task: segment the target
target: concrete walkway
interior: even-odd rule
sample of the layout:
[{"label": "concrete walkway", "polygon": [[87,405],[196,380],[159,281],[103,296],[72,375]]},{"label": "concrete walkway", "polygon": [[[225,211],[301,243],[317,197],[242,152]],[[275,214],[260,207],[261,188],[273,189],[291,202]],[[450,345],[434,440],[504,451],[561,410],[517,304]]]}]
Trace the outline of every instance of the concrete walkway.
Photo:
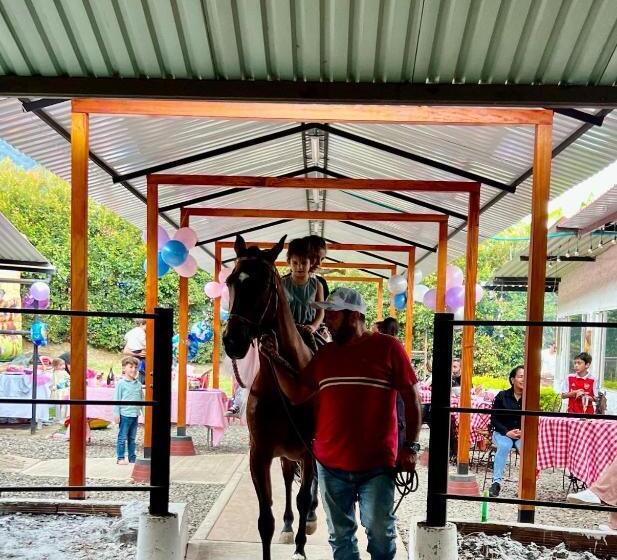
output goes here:
[{"label": "concrete walkway", "polygon": [[[261,557],[261,543],[257,527],[258,505],[248,468],[248,458],[245,458],[231,477],[224,490],[189,543],[186,560],[216,560],[233,558],[239,560],[257,559]],[[284,485],[280,465],[277,459],[272,465],[273,511],[275,518],[275,530],[272,549],[272,560],[290,559],[295,549],[295,544],[278,544],[284,508]],[[320,504],[317,511],[318,519],[318,527],[316,532],[308,538],[306,553],[308,560],[325,560],[333,558],[329,544],[324,512]],[[364,530],[358,521],[359,528],[357,533],[362,559],[369,559],[369,555],[365,552],[367,543]],[[408,557],[400,537],[397,540],[397,559],[402,560]],[[295,527],[297,527],[297,512],[294,507]],[[294,485],[294,506],[295,496],[298,486]]]}]

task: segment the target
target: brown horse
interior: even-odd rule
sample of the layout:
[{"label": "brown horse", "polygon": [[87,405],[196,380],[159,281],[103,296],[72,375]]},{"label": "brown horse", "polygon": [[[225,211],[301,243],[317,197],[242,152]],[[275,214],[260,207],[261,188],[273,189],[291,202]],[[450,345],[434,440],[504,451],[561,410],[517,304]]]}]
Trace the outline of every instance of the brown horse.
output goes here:
[{"label": "brown horse", "polygon": [[[317,504],[313,457],[307,448],[314,436],[314,411],[310,402],[294,407],[284,396],[278,385],[269,359],[260,353],[260,368],[251,387],[247,403],[247,419],[250,436],[250,470],[259,505],[258,528],[262,542],[263,560],[270,560],[270,546],[274,530],[270,469],[273,458],[280,457],[286,489],[286,504],[281,542],[291,542],[293,535],[293,513],[291,507],[291,489],[297,464],[301,466],[301,484],[296,500],[299,516],[299,527],[295,538],[296,548],[293,559],[305,559],[306,534],[312,534],[316,527],[315,508]],[[234,270],[227,280],[230,294],[230,313],[223,338],[226,353],[232,360],[245,357],[251,342],[265,334],[274,334],[279,346],[279,352],[295,369],[303,369],[313,356],[298,332],[274,264],[284,245],[285,236],[271,249],[263,251],[253,246],[247,248],[243,238],[238,236],[235,243],[236,261]]]}]

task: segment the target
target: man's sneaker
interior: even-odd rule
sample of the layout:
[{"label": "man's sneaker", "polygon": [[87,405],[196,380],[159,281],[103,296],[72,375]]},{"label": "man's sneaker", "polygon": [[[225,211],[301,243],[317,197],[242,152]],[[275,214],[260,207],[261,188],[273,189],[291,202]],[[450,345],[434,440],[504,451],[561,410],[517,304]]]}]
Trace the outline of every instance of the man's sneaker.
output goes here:
[{"label": "man's sneaker", "polygon": [[225,418],[226,417],[239,417],[240,411],[239,407],[234,405],[228,410],[224,413]]},{"label": "man's sneaker", "polygon": [[602,503],[598,496],[588,489],[587,489],[580,492],[567,495],[566,501],[570,503],[589,504],[595,505],[599,505]]},{"label": "man's sneaker", "polygon": [[493,482],[489,490],[489,497],[498,497],[501,489],[500,483],[496,482]]}]

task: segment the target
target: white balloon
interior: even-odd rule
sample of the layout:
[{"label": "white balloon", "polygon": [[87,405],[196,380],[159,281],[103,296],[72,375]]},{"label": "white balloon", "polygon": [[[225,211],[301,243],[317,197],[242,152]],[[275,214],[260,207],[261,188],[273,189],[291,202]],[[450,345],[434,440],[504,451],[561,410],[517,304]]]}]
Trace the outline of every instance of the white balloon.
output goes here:
[{"label": "white balloon", "polygon": [[388,281],[388,289],[390,293],[394,294],[398,294],[404,292],[407,288],[407,280],[401,275],[393,275]]},{"label": "white balloon", "polygon": [[423,274],[422,270],[418,269],[416,269],[414,273],[414,285],[418,285],[422,280],[423,278]]},{"label": "white balloon", "polygon": [[[464,318],[464,307],[460,307],[454,311],[454,320],[463,320]],[[462,326],[456,326],[453,328],[458,329],[462,329]]]},{"label": "white balloon", "polygon": [[429,291],[428,287],[422,284],[417,284],[419,285],[414,286],[414,292],[413,290],[414,297],[414,301],[418,302],[419,303],[423,303],[423,299],[425,294]]}]

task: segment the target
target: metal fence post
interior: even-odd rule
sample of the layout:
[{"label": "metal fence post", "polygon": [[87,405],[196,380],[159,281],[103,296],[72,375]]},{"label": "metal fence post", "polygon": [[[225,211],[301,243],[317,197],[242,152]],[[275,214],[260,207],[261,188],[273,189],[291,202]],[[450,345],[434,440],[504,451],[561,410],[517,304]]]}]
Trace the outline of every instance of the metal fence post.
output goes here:
[{"label": "metal fence post", "polygon": [[443,496],[447,493],[449,458],[450,423],[450,413],[447,409],[450,405],[452,352],[453,344],[453,314],[435,313],[434,320],[433,359],[432,378],[431,419],[429,447],[428,480],[427,491],[427,526],[442,527],[446,526],[447,510],[447,499]]},{"label": "metal fence post", "polygon": [[158,487],[150,491],[150,502],[149,511],[151,515],[164,516],[169,515],[168,507],[169,501],[170,471],[170,450],[171,392],[172,348],[173,326],[173,309],[157,308],[155,310],[153,377],[153,399],[156,403],[153,408],[153,427],[151,457],[151,485]]},{"label": "metal fence post", "polygon": [[37,404],[36,404],[38,385],[38,372],[39,350],[38,345],[33,342],[33,355],[32,362],[33,360],[32,381],[32,398],[35,402],[32,403],[32,410],[31,414],[30,431],[32,435],[36,432],[37,422]]}]

